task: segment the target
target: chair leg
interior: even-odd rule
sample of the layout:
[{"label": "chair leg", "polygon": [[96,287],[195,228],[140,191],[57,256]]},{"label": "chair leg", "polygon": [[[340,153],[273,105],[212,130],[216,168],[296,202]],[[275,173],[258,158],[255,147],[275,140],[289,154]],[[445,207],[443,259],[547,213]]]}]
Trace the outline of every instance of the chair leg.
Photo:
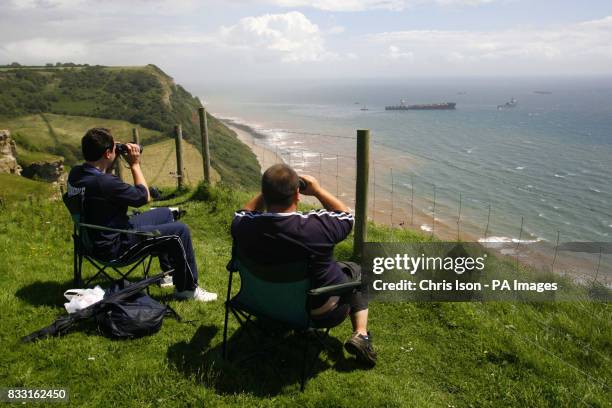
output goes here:
[{"label": "chair leg", "polygon": [[[146,263],[146,268],[145,266],[145,262],[142,263],[143,267],[143,274],[145,279],[147,279],[149,275],[149,272],[152,260],[153,259],[153,255],[149,255],[148,257],[148,261]],[[146,288],[146,291],[147,295],[150,295],[150,290],[148,285]]]},{"label": "chair leg", "polygon": [[306,377],[307,373],[307,366],[308,348],[309,342],[307,338],[305,338],[304,341],[304,350],[302,366],[301,384],[300,391],[303,392],[305,388]]},{"label": "chair leg", "polygon": [[84,284],[82,276],[83,256],[84,255],[79,254],[77,255],[76,256],[76,267],[75,284],[76,288],[80,288],[84,286]]},{"label": "chair leg", "polygon": [[73,283],[75,287],[80,287],[76,285],[79,283],[78,264],[76,247],[73,252]]},{"label": "chair leg", "polygon": [[228,287],[226,300],[225,305],[225,310],[224,327],[223,338],[222,355],[223,359],[227,359],[227,336],[228,322],[230,303],[231,289],[233,272],[230,272],[229,277]]},{"label": "chair leg", "polygon": [[[146,268],[144,271],[144,277],[145,279],[148,278],[151,264],[153,259],[153,255],[149,255],[149,258],[147,263]],[[143,262],[143,266],[144,268],[144,264]]]}]

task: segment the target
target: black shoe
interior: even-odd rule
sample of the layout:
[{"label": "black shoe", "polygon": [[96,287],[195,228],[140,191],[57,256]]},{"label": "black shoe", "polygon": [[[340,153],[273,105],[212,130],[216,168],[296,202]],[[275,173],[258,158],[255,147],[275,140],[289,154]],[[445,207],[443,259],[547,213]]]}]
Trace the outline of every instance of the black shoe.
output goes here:
[{"label": "black shoe", "polygon": [[377,355],[373,348],[371,338],[368,331],[368,337],[354,332],[350,339],[345,342],[344,347],[347,352],[351,354],[356,356],[358,360],[367,365],[371,367],[375,366],[377,359]]}]

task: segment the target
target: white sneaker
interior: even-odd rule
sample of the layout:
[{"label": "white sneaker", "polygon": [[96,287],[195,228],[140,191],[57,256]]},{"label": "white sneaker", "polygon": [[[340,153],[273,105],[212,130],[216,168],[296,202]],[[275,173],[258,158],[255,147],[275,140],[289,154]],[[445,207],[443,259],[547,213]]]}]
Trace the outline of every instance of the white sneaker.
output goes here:
[{"label": "white sneaker", "polygon": [[159,286],[163,288],[166,288],[174,286],[172,279],[172,276],[168,275],[167,275],[160,281]]},{"label": "white sneaker", "polygon": [[195,290],[187,290],[179,292],[175,292],[174,297],[180,300],[193,299],[197,301],[206,302],[213,301],[217,299],[217,294],[215,293],[208,292],[203,289],[199,287],[196,287]]}]

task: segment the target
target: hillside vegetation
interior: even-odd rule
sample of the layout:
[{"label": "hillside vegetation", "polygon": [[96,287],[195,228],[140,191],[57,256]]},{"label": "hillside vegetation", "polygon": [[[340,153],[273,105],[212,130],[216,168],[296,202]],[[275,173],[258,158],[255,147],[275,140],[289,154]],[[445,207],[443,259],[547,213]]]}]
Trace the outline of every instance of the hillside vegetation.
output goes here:
[{"label": "hillside vegetation", "polygon": [[9,129],[18,147],[18,159],[21,163],[24,156],[28,156],[35,152],[41,153],[45,152],[64,157],[67,164],[72,165],[82,161],[80,146],[81,138],[89,128],[102,126],[111,129],[116,140],[124,142],[132,141],[132,128],[138,128],[141,142],[146,145],[162,139],[166,139],[160,131],[150,130],[123,120],[104,119],[92,117],[64,115],[45,113],[39,113],[6,120],[0,120],[0,128]]},{"label": "hillside vegetation", "polygon": [[[3,69],[0,73],[0,128],[8,128],[22,137],[17,142],[29,143],[31,135],[26,131],[30,124],[29,119],[34,119],[33,139],[37,138],[46,131],[51,142],[39,148],[31,142],[27,150],[40,150],[64,156],[69,164],[79,160],[78,144],[74,145],[73,140],[65,143],[61,134],[62,126],[57,126],[59,131],[54,135],[53,117],[47,114],[88,117],[87,121],[100,127],[109,119],[125,121],[159,133],[159,137],[150,136],[155,140],[173,135],[174,125],[178,123],[182,125],[184,138],[200,149],[200,142],[197,110],[202,103],[153,64],[142,67],[52,67]],[[210,138],[211,163],[225,183],[250,188],[256,187],[260,171],[256,158],[248,148],[237,139],[236,135],[215,118],[207,115]],[[51,127],[45,131],[45,121],[45,117],[51,121]],[[33,114],[45,114],[38,117],[26,116]],[[16,126],[15,120],[19,120],[22,127]],[[68,117],[67,122],[74,121]]]}]

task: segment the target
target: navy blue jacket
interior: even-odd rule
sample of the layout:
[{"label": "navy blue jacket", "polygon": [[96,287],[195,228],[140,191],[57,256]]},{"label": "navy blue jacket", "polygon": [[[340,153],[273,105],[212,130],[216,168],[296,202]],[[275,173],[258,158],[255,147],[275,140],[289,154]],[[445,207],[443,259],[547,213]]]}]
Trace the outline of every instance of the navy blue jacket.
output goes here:
[{"label": "navy blue jacket", "polygon": [[[314,255],[309,273],[314,287],[319,287],[346,282],[346,276],[334,259],[333,254],[335,244],[345,239],[351,231],[354,223],[354,219],[352,213],[329,211],[321,209],[317,211],[285,213],[265,213],[242,210],[236,212],[231,228],[231,232],[235,243],[254,261],[262,264],[271,263],[284,263],[296,259],[298,252],[307,251]],[[282,240],[274,242],[267,238],[267,234],[275,235],[282,234],[286,236],[291,240],[299,242],[305,247],[296,252],[296,245]]]},{"label": "navy blue jacket", "polygon": [[[84,212],[82,222],[115,228],[129,229],[127,211],[129,206],[134,207],[140,207],[148,202],[148,196],[146,188],[142,185],[132,185],[124,182],[116,176],[104,173],[89,164],[76,165],[71,171],[68,178],[68,195],[83,191],[85,195]],[[121,241],[121,234],[93,230],[89,229],[88,233],[96,249],[96,256],[109,259],[116,257]]]}]

